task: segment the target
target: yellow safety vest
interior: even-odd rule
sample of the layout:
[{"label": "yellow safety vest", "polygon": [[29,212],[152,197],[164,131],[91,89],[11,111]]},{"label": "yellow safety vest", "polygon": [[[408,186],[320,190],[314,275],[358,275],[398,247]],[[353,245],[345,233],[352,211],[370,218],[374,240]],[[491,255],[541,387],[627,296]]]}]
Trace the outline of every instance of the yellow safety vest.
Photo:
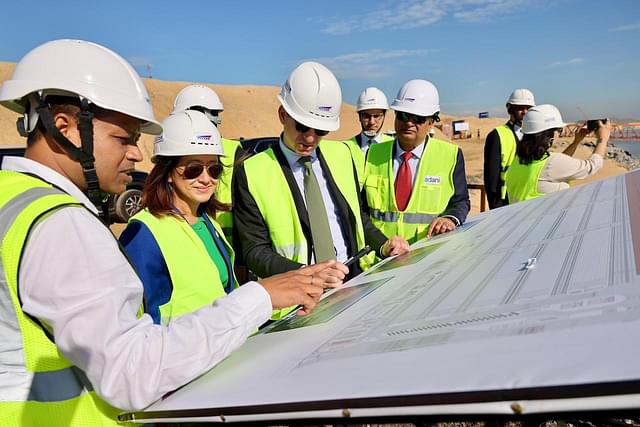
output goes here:
[{"label": "yellow safety vest", "polygon": [[444,211],[455,192],[453,176],[457,161],[458,149],[456,145],[430,137],[419,163],[417,174],[409,201],[405,211],[399,211],[396,202],[394,185],[393,154],[395,141],[372,145],[368,152],[365,169],[365,190],[373,224],[388,236],[400,235],[412,244],[427,235],[430,223]]},{"label": "yellow safety vest", "polygon": [[[238,141],[222,138],[222,143],[225,155],[220,157],[220,163],[224,166],[222,174],[218,182],[218,186],[216,190],[216,199],[221,202],[227,204],[232,204],[232,182],[234,167],[235,156],[240,144]],[[216,221],[219,223],[228,242],[233,243],[233,217],[232,212],[221,211],[216,214]]]},{"label": "yellow safety vest", "polygon": [[[154,216],[146,208],[133,216],[129,221],[137,220],[145,224],[153,235],[160,249],[170,274],[172,285],[172,295],[168,302],[159,307],[160,311],[162,324],[166,324],[172,319],[193,312],[200,308],[210,304],[215,300],[226,295],[217,266],[212,260],[204,244],[189,224],[184,220],[171,215]],[[211,221],[230,256],[232,266],[229,279],[233,281],[234,287],[238,286],[233,270],[234,252],[230,245],[226,240],[219,225],[215,221]]]},{"label": "yellow safety vest", "polygon": [[538,182],[541,172],[549,158],[549,155],[540,160],[534,161],[530,164],[526,165],[521,164],[518,156],[516,155],[514,160],[509,169],[506,175],[506,185],[510,203],[533,199],[545,194],[538,192],[537,188]]},{"label": "yellow safety vest", "polygon": [[500,140],[501,154],[501,159],[500,178],[502,183],[501,188],[501,198],[504,200],[507,194],[506,179],[506,174],[514,158],[516,150],[516,139],[514,134],[510,127],[506,124],[496,128]]},{"label": "yellow safety vest", "polygon": [[24,313],[18,295],[19,263],[31,229],[42,217],[62,207],[83,208],[82,204],[73,197],[34,177],[11,171],[0,171],[0,239],[2,243],[0,269],[0,299],[12,303],[0,310],[3,324],[8,325],[2,338],[4,345],[14,349],[13,353],[15,365],[8,371],[0,372],[1,393],[0,406],[0,424],[8,426],[109,426],[122,425],[115,422],[119,411],[97,396],[82,371],[76,367],[60,353],[41,325]]},{"label": "yellow safety vest", "polygon": [[[349,147],[352,157],[354,163],[356,167],[360,187],[361,189],[364,184],[365,154],[362,150],[356,139],[357,135],[349,140],[345,141],[345,144]],[[394,140],[394,138],[386,134],[382,134],[380,143]]]},{"label": "yellow safety vest", "polygon": [[[303,231],[291,190],[273,150],[269,149],[246,160],[244,164],[249,192],[253,197],[267,226],[274,249],[281,256],[301,264],[309,264],[311,253]],[[358,249],[365,247],[365,237],[360,212],[359,196],[353,175],[353,165],[349,151],[345,144],[337,141],[322,141],[318,146],[325,160],[338,189],[345,198],[356,221],[356,240]],[[375,262],[375,252],[360,259],[360,265],[363,270],[367,269]],[[279,318],[291,311],[291,308],[275,311],[272,319]]]}]

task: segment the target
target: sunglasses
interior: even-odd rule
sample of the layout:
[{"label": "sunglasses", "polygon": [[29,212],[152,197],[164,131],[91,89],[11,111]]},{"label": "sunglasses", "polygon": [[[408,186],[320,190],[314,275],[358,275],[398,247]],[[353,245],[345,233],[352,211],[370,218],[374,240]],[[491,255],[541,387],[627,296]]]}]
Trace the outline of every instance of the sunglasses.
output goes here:
[{"label": "sunglasses", "polygon": [[[297,131],[301,133],[305,133],[309,131],[311,128],[304,125],[296,121],[295,122],[295,127]],[[316,129],[313,129],[316,135],[322,137],[328,135],[329,131],[320,130]]]},{"label": "sunglasses", "polygon": [[193,106],[189,109],[201,112],[206,114],[207,113],[211,114],[212,116],[216,117],[219,115],[220,111],[218,110],[214,110],[199,106]]},{"label": "sunglasses", "polygon": [[210,177],[214,179],[218,179],[223,171],[223,166],[219,163],[210,163],[205,166],[203,163],[197,162],[190,162],[185,165],[183,170],[182,175],[185,179],[194,179],[199,177],[205,169]]},{"label": "sunglasses", "polygon": [[400,111],[395,112],[395,118],[403,122],[407,122],[410,121],[416,124],[425,124],[428,119],[429,118],[425,116],[421,116],[413,114]]}]

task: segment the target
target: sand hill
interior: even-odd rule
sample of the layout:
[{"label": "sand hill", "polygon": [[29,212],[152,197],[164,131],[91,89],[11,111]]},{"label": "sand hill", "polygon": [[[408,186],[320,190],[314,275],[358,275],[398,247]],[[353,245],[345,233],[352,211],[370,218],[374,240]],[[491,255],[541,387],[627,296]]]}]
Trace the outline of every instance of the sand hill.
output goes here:
[{"label": "sand hill", "polygon": [[[225,107],[220,131],[224,137],[232,139],[278,135],[281,129],[276,112],[279,104],[277,100],[278,87],[241,85],[234,86],[207,84],[218,93]],[[469,182],[482,184],[483,143],[487,133],[497,126],[505,122],[505,118],[479,119],[475,117],[456,117],[442,114],[442,124],[449,124],[453,120],[465,119],[469,124],[473,138],[461,141],[457,140],[451,141],[460,145],[464,153],[466,164],[466,170]],[[151,97],[157,119],[162,120],[171,112],[176,94],[189,82],[171,82],[152,79],[146,79],[145,84]],[[14,123],[19,115],[0,107],[0,145],[25,145],[24,139],[17,134]],[[360,130],[354,105],[343,104],[341,115],[341,128],[326,138],[332,139],[348,139]],[[625,169],[607,159],[604,170],[590,179],[577,182],[582,183],[625,172]],[[140,145],[146,160],[139,165],[140,170],[148,170],[152,167],[149,160],[152,150],[153,138],[144,135]],[[15,67],[14,63],[0,62],[0,83],[9,78]],[[385,121],[384,130],[393,130],[393,116],[389,112]],[[472,197],[473,213],[478,211],[479,199],[478,192],[474,191]],[[581,146],[577,157],[586,158],[592,152],[586,148]],[[447,139],[441,131],[437,130],[437,137]],[[476,137],[479,127],[481,138]]]}]

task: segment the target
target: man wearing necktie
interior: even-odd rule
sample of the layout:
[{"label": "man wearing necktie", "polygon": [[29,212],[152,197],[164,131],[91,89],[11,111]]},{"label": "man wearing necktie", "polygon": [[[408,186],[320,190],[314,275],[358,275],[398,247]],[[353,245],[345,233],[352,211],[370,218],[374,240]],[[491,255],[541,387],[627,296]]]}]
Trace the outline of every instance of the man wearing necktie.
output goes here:
[{"label": "man wearing necktie", "polygon": [[387,99],[384,93],[376,87],[367,87],[360,95],[357,101],[356,108],[362,132],[345,142],[349,147],[358,175],[359,181],[361,188],[364,182],[364,166],[366,154],[372,144],[394,140],[391,136],[384,134],[382,130],[388,105]]},{"label": "man wearing necktie", "polygon": [[465,221],[470,208],[462,151],[455,145],[429,136],[429,131],[433,123],[439,121],[439,97],[436,87],[430,82],[423,80],[411,80],[403,85],[391,106],[395,113],[396,140],[371,146],[366,159],[363,191],[366,196],[367,207],[373,223],[387,235],[400,235],[412,243],[422,238],[454,230]]},{"label": "man wearing necktie", "polygon": [[351,276],[373,265],[376,253],[380,258],[409,251],[406,240],[396,236],[389,239],[372,224],[368,216],[361,211],[361,200],[354,166],[347,145],[337,141],[321,141],[323,136],[339,128],[339,117],[342,99],[340,86],[332,72],[319,63],[306,62],[296,68],[284,84],[278,98],[281,104],[277,113],[284,128],[277,145],[248,159],[238,169],[234,187],[236,202],[233,209],[242,251],[247,266],[260,277],[265,277],[331,258],[344,262],[368,244],[374,250],[351,267]]}]

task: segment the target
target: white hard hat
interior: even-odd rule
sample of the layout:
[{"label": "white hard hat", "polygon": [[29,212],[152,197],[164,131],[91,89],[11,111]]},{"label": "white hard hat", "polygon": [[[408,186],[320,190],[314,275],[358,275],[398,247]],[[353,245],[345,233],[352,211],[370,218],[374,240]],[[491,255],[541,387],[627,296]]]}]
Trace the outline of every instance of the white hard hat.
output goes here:
[{"label": "white hard hat", "polygon": [[400,111],[413,114],[424,117],[431,116],[440,111],[439,96],[437,89],[431,82],[424,80],[418,79],[406,82],[400,89],[390,108],[396,111]]},{"label": "white hard hat", "polygon": [[516,105],[530,106],[531,107],[536,105],[533,93],[528,89],[523,88],[519,88],[514,90],[511,94],[507,101],[507,104]]},{"label": "white hard hat", "polygon": [[157,156],[175,156],[198,155],[217,155],[224,156],[225,154],[222,146],[220,133],[215,125],[202,113],[198,111],[188,110],[175,113],[168,116],[162,123],[163,131],[161,135],[157,136],[154,145],[152,160],[154,162]]},{"label": "white hard hat", "polygon": [[140,77],[128,62],[112,51],[100,45],[86,41],[65,39],[47,42],[33,49],[22,58],[16,66],[11,79],[5,81],[0,88],[0,104],[16,112],[28,115],[25,128],[28,132],[35,129],[38,117],[33,104],[27,112],[30,99],[29,95],[38,93],[43,96],[52,95],[78,96],[104,109],[119,112],[141,120],[141,132],[158,135],[162,130],[155,117],[148,93]]},{"label": "white hard hat", "polygon": [[175,100],[174,105],[173,112],[183,111],[195,106],[217,111],[223,111],[224,109],[222,102],[216,92],[212,89],[203,85],[190,85],[182,89],[178,94]]},{"label": "white hard hat", "polygon": [[535,134],[550,129],[561,128],[567,125],[562,120],[560,112],[555,106],[548,104],[542,104],[529,109],[523,119],[522,128],[522,132],[525,134]]},{"label": "white hard hat", "polygon": [[296,121],[308,127],[320,130],[335,131],[340,127],[340,113],[342,101],[342,96],[339,83],[331,71],[323,65],[315,62],[305,62],[294,69],[282,87],[278,99],[287,113]]},{"label": "white hard hat", "polygon": [[381,109],[386,110],[389,108],[386,96],[380,89],[373,87],[368,87],[362,92],[358,98],[356,106],[356,110],[359,112],[364,110],[375,109]]}]

